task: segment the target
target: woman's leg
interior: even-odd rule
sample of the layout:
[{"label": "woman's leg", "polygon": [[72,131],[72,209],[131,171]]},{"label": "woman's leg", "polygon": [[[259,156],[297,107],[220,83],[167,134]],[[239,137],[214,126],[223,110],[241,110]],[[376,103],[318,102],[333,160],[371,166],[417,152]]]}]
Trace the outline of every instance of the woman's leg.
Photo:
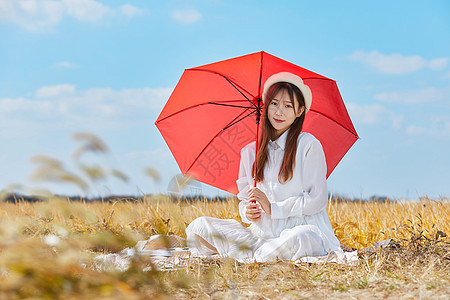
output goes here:
[{"label": "woman's leg", "polygon": [[318,256],[326,254],[324,243],[320,230],[315,225],[300,225],[289,229],[285,229],[278,238],[273,239],[264,244],[256,250],[255,256],[258,261],[270,261],[278,259],[295,261],[299,258],[309,256]]},{"label": "woman's leg", "polygon": [[250,230],[244,227],[238,222],[232,219],[220,219],[209,217],[201,217],[194,220],[186,229],[187,240],[188,246],[194,255],[209,255],[217,253],[218,254],[225,257],[238,257],[246,251],[251,250],[255,243],[258,239],[251,234]]},{"label": "woman's leg", "polygon": [[209,249],[215,252],[216,253],[218,253],[217,249],[209,243],[203,238],[197,234],[195,233],[193,233],[200,242]]}]

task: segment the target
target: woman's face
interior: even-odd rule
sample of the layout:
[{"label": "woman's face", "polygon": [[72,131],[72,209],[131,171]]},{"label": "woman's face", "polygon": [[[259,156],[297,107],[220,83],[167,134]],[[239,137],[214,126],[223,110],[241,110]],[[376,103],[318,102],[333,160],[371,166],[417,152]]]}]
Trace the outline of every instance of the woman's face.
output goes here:
[{"label": "woman's face", "polygon": [[[290,98],[288,93],[284,90],[280,90],[274,97],[269,104],[267,113],[269,121],[275,130],[275,135],[274,139],[276,139],[280,136],[290,127],[297,117],[299,117],[304,112],[304,107],[299,108],[299,103],[294,95],[294,100]],[[296,109],[294,111],[294,104]]]}]

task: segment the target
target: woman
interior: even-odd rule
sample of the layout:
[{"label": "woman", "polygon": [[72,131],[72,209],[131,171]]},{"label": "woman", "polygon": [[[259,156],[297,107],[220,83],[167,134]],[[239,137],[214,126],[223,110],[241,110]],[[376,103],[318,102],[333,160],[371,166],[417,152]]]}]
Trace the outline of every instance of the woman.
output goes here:
[{"label": "woman", "polygon": [[[258,146],[257,169],[256,178],[253,179],[256,141],[246,145],[241,151],[239,177],[237,181],[240,216],[243,222],[252,224],[247,228],[235,220],[226,220],[208,217],[201,217],[193,221],[186,229],[188,245],[194,255],[207,255],[215,253],[225,257],[231,257],[243,261],[247,260],[263,262],[277,259],[294,260],[307,256],[321,256],[333,251],[341,251],[340,243],[334,234],[326,210],[328,201],[326,179],[327,166],[321,144],[313,135],[301,131],[306,114],[311,107],[312,97],[309,87],[305,85],[300,77],[288,72],[282,72],[272,76],[265,82],[263,93],[264,106],[262,122],[262,134]],[[253,187],[254,179],[258,184]]]}]

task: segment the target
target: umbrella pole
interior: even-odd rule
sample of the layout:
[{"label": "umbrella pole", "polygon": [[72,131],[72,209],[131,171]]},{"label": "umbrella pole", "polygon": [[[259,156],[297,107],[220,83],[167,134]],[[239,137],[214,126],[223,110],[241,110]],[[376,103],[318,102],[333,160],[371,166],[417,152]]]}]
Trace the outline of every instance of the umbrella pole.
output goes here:
[{"label": "umbrella pole", "polygon": [[261,100],[259,97],[257,100],[258,103],[256,111],[256,136],[255,155],[255,160],[254,165],[255,163],[254,174],[254,183],[253,187],[256,187],[256,183],[257,165],[257,156],[259,140],[259,128],[261,112]]},{"label": "umbrella pole", "polygon": [[255,160],[254,177],[254,185],[252,186],[256,187],[256,182],[257,166],[257,156],[258,142],[259,126],[259,122],[257,122],[257,129],[256,133],[257,135],[256,139],[255,156]]}]

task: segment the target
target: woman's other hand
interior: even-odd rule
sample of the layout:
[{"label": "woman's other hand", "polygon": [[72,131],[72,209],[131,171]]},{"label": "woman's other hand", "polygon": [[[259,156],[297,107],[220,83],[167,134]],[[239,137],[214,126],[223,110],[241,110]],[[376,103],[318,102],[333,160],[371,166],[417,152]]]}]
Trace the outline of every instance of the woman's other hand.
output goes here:
[{"label": "woman's other hand", "polygon": [[253,201],[251,202],[246,207],[246,218],[252,222],[256,222],[260,220],[261,218],[261,213],[262,213],[261,209],[257,203]]},{"label": "woman's other hand", "polygon": [[270,215],[271,213],[271,207],[270,202],[264,192],[263,192],[259,189],[255,187],[249,189],[248,194],[248,200],[251,201],[255,201],[260,204],[265,213]]}]

